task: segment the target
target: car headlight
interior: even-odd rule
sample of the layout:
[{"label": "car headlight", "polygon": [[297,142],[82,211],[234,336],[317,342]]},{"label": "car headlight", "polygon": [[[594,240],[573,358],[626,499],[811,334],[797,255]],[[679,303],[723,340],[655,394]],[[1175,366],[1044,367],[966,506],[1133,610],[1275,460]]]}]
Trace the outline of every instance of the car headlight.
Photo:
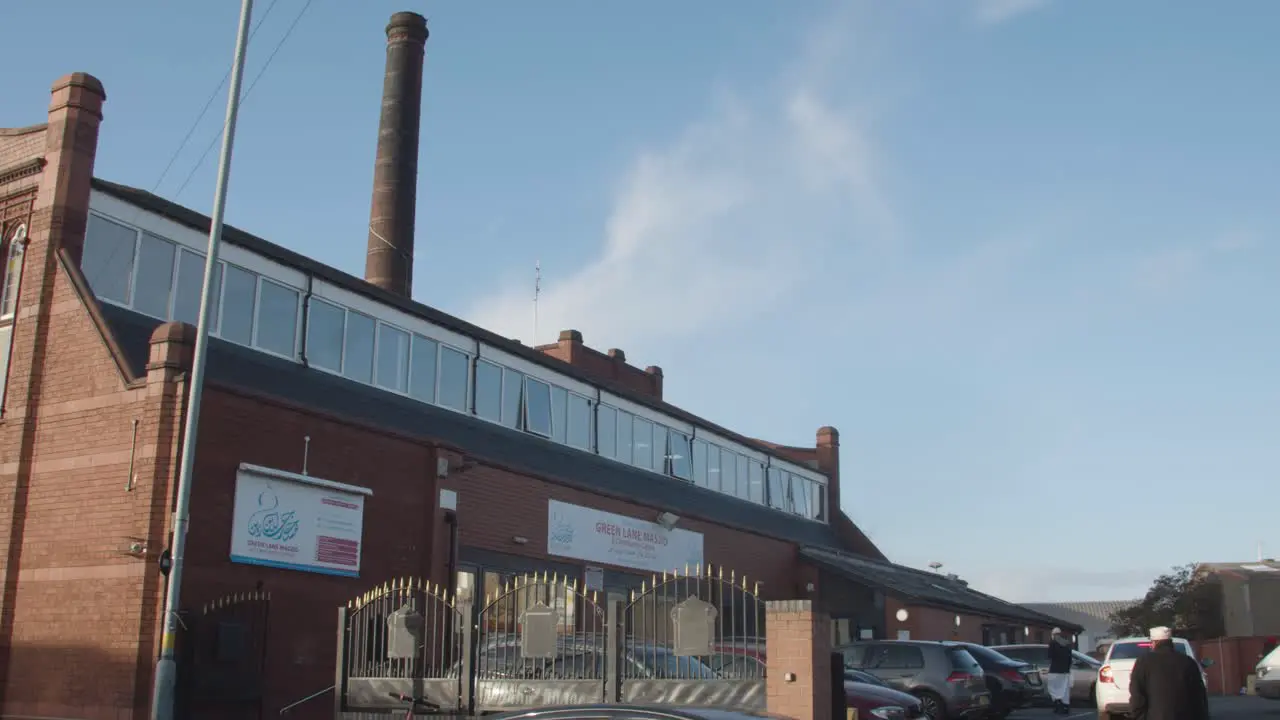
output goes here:
[{"label": "car headlight", "polygon": [[883,720],[903,720],[905,717],[905,712],[902,707],[894,706],[882,706],[871,710],[870,713],[874,716]]}]

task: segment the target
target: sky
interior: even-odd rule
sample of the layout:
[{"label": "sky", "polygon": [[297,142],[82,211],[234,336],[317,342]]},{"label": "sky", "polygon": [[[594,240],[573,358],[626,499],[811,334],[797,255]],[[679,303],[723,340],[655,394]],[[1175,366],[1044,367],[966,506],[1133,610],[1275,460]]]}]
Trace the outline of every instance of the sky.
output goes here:
[{"label": "sky", "polygon": [[[227,205],[227,222],[357,275],[362,274],[388,15],[408,9],[428,15],[414,298],[525,342],[552,342],[560,329],[577,328],[594,348],[622,347],[633,364],[664,367],[667,400],[750,436],[810,447],[820,425],[841,430],[843,508],[895,562],[921,567],[936,561],[982,590],[1016,601],[1106,600],[1139,597],[1155,575],[1175,565],[1280,554],[1273,502],[1280,463],[1280,380],[1276,374],[1280,209],[1280,51],[1273,42],[1280,2],[1236,0],[1230,10],[1191,0],[707,0],[497,2],[493,0],[257,0]],[[43,122],[51,81],[72,70],[95,73],[108,90],[95,173],[209,212],[238,3],[50,0],[6,6],[6,26],[59,30],[6,34],[0,127]],[[542,275],[536,337],[532,299],[535,262]]]}]

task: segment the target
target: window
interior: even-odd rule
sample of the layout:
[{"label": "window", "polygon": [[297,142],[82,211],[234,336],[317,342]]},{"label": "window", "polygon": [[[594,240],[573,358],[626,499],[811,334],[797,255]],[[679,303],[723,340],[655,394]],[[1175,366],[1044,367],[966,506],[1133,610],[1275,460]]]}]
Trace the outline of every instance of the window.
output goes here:
[{"label": "window", "polygon": [[564,389],[554,385],[551,390],[552,438],[555,442],[565,443],[567,436],[567,414],[568,392]]},{"label": "window", "polygon": [[585,450],[592,450],[591,415],[591,402],[586,398],[571,392],[568,396],[567,413],[568,417],[567,428],[567,442],[570,446]]},{"label": "window", "polygon": [[633,465],[648,469],[653,469],[652,461],[653,457],[653,424],[647,420],[636,417],[633,421]]},{"label": "window", "polygon": [[504,368],[502,384],[502,414],[501,423],[512,428],[521,429],[521,405],[523,392],[524,376],[516,371]]},{"label": "window", "polygon": [[[739,497],[743,497],[743,486],[739,484],[737,478],[738,470],[737,455],[731,451],[712,445],[708,459],[708,469],[709,487]],[[713,465],[713,454],[718,460],[718,465]]]},{"label": "window", "polygon": [[[1108,661],[1121,660],[1132,660],[1150,652],[1153,644],[1149,641],[1116,643],[1112,645],[1108,657]],[[1189,655],[1189,645],[1185,642],[1178,642],[1174,640],[1174,647],[1183,655]]]},{"label": "window", "polygon": [[763,466],[760,462],[744,458],[748,469],[749,493],[749,499],[754,502],[764,504],[764,470]]},{"label": "window", "polygon": [[223,339],[247,346],[251,345],[253,337],[253,327],[257,297],[257,276],[234,265],[226,264],[223,276],[224,283],[221,319],[219,327],[219,336]]},{"label": "window", "polygon": [[603,405],[597,405],[597,436],[598,454],[608,458],[616,458],[617,452],[617,412],[614,408]]},{"label": "window", "polygon": [[261,294],[258,312],[258,325],[256,337],[257,346],[270,352],[292,358],[296,356],[299,291],[264,279],[261,284]]},{"label": "window", "polygon": [[474,412],[478,417],[495,422],[499,422],[501,418],[502,406],[502,367],[484,360],[477,360],[476,365],[476,375],[474,399]]},{"label": "window", "polygon": [[440,346],[438,397],[438,404],[451,409],[465,412],[467,408],[470,360],[466,354],[451,347]]},{"label": "window", "polygon": [[345,309],[312,296],[309,302],[306,348],[307,360],[310,365],[341,373],[344,342]]},{"label": "window", "polygon": [[[709,449],[707,444],[703,441],[695,439],[692,443],[692,477],[694,484],[703,487],[710,487],[708,484],[708,461]],[[711,452],[714,452],[714,448],[711,448]]]},{"label": "window", "polygon": [[529,432],[546,437],[550,437],[552,430],[551,385],[533,378],[525,378],[525,427]]},{"label": "window", "polygon": [[90,213],[86,231],[86,239],[81,261],[81,269],[91,288],[98,297],[118,303],[129,304],[131,300],[130,290],[138,232],[132,228]]},{"label": "window", "polygon": [[809,518],[813,518],[810,502],[811,495],[809,489],[817,484],[809,480],[801,477],[793,475],[791,478],[791,493],[792,511],[804,517]]},{"label": "window", "polygon": [[887,644],[878,646],[876,655],[873,661],[873,669],[922,669],[924,665],[923,654],[918,646],[904,644]]},{"label": "window", "polygon": [[155,317],[165,319],[169,318],[170,302],[170,292],[172,287],[176,249],[174,245],[165,239],[143,232],[139,243],[136,274],[134,284],[132,306],[137,311]]},{"label": "window", "polygon": [[865,667],[868,650],[874,647],[866,645],[851,645],[840,650],[844,657],[844,663],[845,667],[855,669]]},{"label": "window", "polygon": [[433,340],[414,333],[411,343],[411,369],[409,385],[409,395],[418,400],[430,403],[436,403],[436,385],[438,344]]},{"label": "window", "polygon": [[[198,325],[205,266],[205,256],[186,249],[180,249],[178,254],[175,284],[173,294],[172,320]],[[215,264],[212,301],[215,312],[218,304],[221,264]],[[216,315],[211,317],[210,328],[216,327]]]},{"label": "window", "polygon": [[376,381],[379,386],[402,393],[406,392],[408,385],[410,341],[409,333],[393,326],[380,323],[378,327]]},{"label": "window", "polygon": [[353,380],[372,385],[375,345],[376,322],[372,317],[348,310],[346,314],[346,329],[344,341],[343,375]]},{"label": "window", "polygon": [[819,483],[812,483],[809,487],[811,498],[810,505],[811,517],[815,519],[821,520],[825,518],[825,499],[824,495],[826,487]]},{"label": "window", "polygon": [[690,480],[692,468],[690,454],[690,439],[682,433],[673,430],[668,433],[668,446],[667,453],[669,474],[680,479]]},{"label": "window", "polygon": [[783,476],[782,471],[775,468],[767,468],[768,488],[768,506],[775,509],[783,509],[784,505],[784,499]]},{"label": "window", "polygon": [[666,474],[667,470],[668,444],[668,437],[669,429],[664,426],[654,423],[653,430],[652,457],[653,458],[652,469],[658,472]]},{"label": "window", "polygon": [[[18,300],[18,293],[25,250],[26,236],[26,225],[20,225],[10,238],[3,278],[3,286],[0,290],[0,319],[8,319],[14,317]],[[0,383],[4,383],[4,377],[0,375]],[[0,350],[7,356],[8,350]]]},{"label": "window", "polygon": [[629,464],[633,461],[634,431],[634,419],[632,415],[619,409],[616,413],[617,428],[616,459]]}]

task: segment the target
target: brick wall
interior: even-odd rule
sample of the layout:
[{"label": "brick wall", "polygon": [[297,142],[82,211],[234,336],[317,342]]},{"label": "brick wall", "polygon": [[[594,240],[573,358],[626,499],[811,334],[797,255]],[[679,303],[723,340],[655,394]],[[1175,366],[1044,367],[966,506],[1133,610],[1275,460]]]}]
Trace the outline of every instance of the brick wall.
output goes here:
[{"label": "brick wall", "polygon": [[[1011,625],[1017,627],[1018,637],[1010,641],[1016,643],[1035,642],[1036,630],[1043,630],[1046,640],[1053,626],[997,619],[991,617],[904,603],[901,599],[885,598],[885,638],[896,639],[898,630],[909,630],[911,639],[920,640],[952,640],[982,644],[983,640],[983,626],[988,624]],[[908,619],[904,622],[898,621],[896,616],[899,609],[908,610]],[[1021,636],[1029,626],[1031,633],[1029,640]],[[954,622],[958,613],[960,620],[959,627]]]},{"label": "brick wall", "polygon": [[645,394],[661,400],[663,396],[663,370],[656,366],[649,366],[642,370],[627,363],[625,352],[615,348],[602,353],[585,345],[582,334],[576,330],[565,330],[560,332],[558,343],[540,346],[538,350],[569,364],[599,381],[612,382],[639,393]]}]

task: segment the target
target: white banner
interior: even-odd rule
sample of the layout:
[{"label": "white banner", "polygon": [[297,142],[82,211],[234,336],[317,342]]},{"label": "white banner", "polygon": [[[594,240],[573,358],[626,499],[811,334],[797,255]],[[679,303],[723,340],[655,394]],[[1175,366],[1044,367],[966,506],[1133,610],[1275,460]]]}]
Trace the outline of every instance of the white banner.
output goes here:
[{"label": "white banner", "polygon": [[551,500],[548,506],[548,552],[553,555],[644,570],[657,573],[692,567],[703,562],[703,534],[681,529],[667,529],[656,523]]},{"label": "white banner", "polygon": [[242,464],[237,475],[230,556],[233,562],[351,577],[359,576],[364,501],[370,490],[282,471]]}]

